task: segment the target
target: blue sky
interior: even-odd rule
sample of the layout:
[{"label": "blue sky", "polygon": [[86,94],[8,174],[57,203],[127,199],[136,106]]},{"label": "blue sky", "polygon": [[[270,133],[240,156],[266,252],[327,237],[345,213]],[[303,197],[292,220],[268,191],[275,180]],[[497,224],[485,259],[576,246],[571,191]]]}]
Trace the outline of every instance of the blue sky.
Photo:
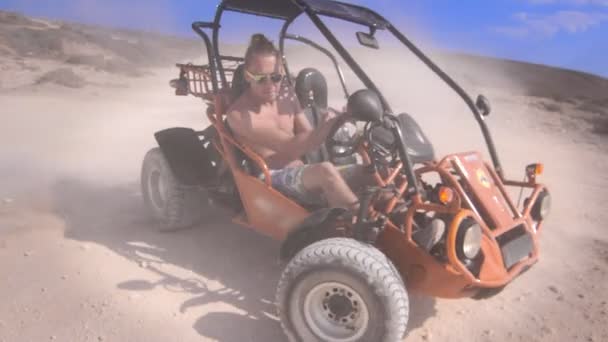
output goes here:
[{"label": "blue sky", "polygon": [[[351,0],[350,2],[364,5],[380,12],[406,33],[414,31],[414,39],[430,40],[440,48],[551,65],[589,72],[608,77],[608,0],[377,0]],[[17,11],[31,15],[91,23],[133,28],[138,28],[190,35],[189,23],[195,20],[211,20],[218,1],[210,0],[85,0],[0,0],[0,9]],[[238,22],[247,33],[256,28],[255,21]]]}]

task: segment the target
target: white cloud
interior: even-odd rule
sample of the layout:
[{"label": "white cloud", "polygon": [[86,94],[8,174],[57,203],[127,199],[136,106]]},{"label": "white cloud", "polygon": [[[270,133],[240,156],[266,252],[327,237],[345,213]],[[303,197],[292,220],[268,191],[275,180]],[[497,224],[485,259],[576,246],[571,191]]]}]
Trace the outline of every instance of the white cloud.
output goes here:
[{"label": "white cloud", "polygon": [[[495,27],[491,31],[511,37],[517,37],[519,38],[528,36],[539,37],[550,37],[562,31],[573,34],[587,31],[591,28],[599,25],[604,21],[608,21],[608,13],[596,13],[577,11],[559,11],[549,15],[538,15],[522,12],[513,14],[514,20],[518,21],[518,24],[509,26]],[[549,0],[532,0],[535,1],[551,1]]]},{"label": "white cloud", "polygon": [[491,29],[493,30],[491,31],[513,38],[523,38],[527,36],[529,36],[529,29],[525,27],[496,27]]}]

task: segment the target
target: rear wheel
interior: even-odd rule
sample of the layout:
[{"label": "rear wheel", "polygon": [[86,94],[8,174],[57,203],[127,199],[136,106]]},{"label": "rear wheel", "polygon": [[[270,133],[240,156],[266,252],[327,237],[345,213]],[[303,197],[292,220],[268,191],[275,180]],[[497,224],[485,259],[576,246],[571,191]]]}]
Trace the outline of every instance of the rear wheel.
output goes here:
[{"label": "rear wheel", "polygon": [[315,243],[303,249],[289,263],[283,273],[277,289],[277,300],[281,322],[284,331],[291,341],[320,341],[341,342],[364,341],[400,341],[406,331],[409,314],[409,299],[403,282],[387,257],[372,246],[348,238],[332,238]]},{"label": "rear wheel", "polygon": [[149,213],[157,220],[170,229],[175,229],[189,227],[201,221],[208,203],[207,198],[204,192],[196,188],[182,186],[174,175],[162,153],[159,148],[154,148],[149,151],[144,158],[141,174],[141,189],[145,205]]}]

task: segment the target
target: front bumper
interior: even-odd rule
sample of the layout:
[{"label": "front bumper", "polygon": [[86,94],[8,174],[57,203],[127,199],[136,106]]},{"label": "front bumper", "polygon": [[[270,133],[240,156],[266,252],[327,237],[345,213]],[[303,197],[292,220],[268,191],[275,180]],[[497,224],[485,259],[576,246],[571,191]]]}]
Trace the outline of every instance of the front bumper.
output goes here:
[{"label": "front bumper", "polygon": [[466,279],[467,288],[494,288],[503,287],[538,261],[539,255],[538,224],[527,217],[523,217],[514,221],[513,226],[507,229],[491,230],[482,224],[483,234],[480,255],[473,262],[473,267],[459,259],[456,252],[456,234],[461,221],[473,214],[464,210],[452,221],[448,233],[448,239],[446,245],[448,261],[448,266],[454,269]]}]

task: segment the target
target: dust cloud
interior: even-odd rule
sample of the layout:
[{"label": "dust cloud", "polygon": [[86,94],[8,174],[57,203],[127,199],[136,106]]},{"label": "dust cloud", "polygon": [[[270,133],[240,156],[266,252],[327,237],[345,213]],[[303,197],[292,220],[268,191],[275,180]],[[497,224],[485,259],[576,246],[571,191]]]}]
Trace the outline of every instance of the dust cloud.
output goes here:
[{"label": "dust cloud", "polygon": [[[143,211],[138,182],[143,155],[155,145],[153,132],[176,125],[201,129],[207,126],[204,103],[192,97],[176,97],[167,82],[178,75],[173,62],[200,58],[200,42],[111,29],[60,23],[0,12],[0,274],[0,302],[0,340],[58,340],[201,341],[279,340],[284,337],[275,315],[273,293],[282,268],[276,262],[279,245],[252,232],[210,217],[205,224],[190,230],[167,234]],[[543,231],[541,262],[495,297],[482,302],[412,297],[409,333],[405,341],[431,340],[572,341],[608,341],[605,291],[601,285],[607,283],[605,190],[608,186],[607,135],[597,128],[608,116],[608,80],[596,76],[538,66],[471,56],[443,54],[425,48],[472,95],[487,94],[495,109],[488,120],[507,174],[519,181],[526,163],[540,161],[546,165],[541,181],[553,191],[553,212]],[[387,53],[361,49],[354,52],[397,112],[407,112],[416,118],[435,146],[437,155],[484,146],[479,129],[465,104],[432,73],[406,52]],[[331,102],[339,109],[345,102],[334,72],[324,56],[300,46],[291,45],[287,55],[294,74],[305,67],[318,67],[329,81]],[[70,88],[57,82],[38,82],[42,76],[66,68],[86,82]],[[83,1],[71,11],[113,16],[104,8],[125,9],[114,2]],[[341,60],[351,93],[362,86]],[[145,15],[154,20],[167,2],[157,1]],[[137,1],[133,7],[115,15],[134,16],[145,2]],[[123,64],[124,68],[107,67],[107,61]],[[139,70],[135,75],[123,70]]]}]

